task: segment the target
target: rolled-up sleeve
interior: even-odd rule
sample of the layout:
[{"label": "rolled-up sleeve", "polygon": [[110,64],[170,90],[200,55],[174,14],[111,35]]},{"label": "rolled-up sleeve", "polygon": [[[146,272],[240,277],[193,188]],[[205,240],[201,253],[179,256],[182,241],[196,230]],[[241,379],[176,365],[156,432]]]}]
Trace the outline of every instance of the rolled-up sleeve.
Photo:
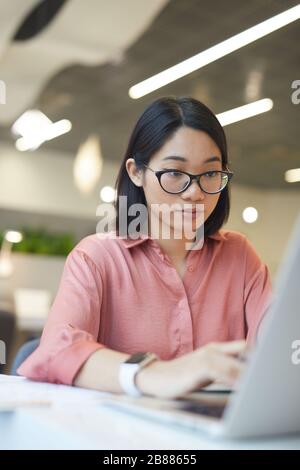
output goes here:
[{"label": "rolled-up sleeve", "polygon": [[272,296],[272,290],[270,276],[268,268],[260,259],[255,250],[249,241],[245,239],[246,247],[246,265],[245,276],[244,299],[245,316],[247,328],[247,340],[249,343],[253,343],[257,336],[258,330],[271,302]]},{"label": "rolled-up sleeve", "polygon": [[58,291],[50,311],[41,339],[39,347],[22,363],[17,372],[22,375],[34,380],[71,385],[81,367],[92,353],[105,346],[97,341],[99,331],[101,311],[101,304],[103,288],[101,274],[96,266],[86,253],[76,248],[67,257]]}]

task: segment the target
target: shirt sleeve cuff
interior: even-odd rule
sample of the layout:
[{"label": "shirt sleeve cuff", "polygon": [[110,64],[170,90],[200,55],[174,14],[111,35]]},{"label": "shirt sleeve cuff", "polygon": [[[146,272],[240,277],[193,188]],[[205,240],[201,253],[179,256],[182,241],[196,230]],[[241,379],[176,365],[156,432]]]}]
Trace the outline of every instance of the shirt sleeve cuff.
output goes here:
[{"label": "shirt sleeve cuff", "polygon": [[[74,380],[81,367],[82,367],[87,360],[95,351],[105,347],[105,346],[96,342],[84,341],[74,343],[68,347],[60,351],[55,357],[51,359],[48,365],[47,382],[69,385],[73,385]],[[24,375],[29,378],[33,378],[35,380],[39,380],[39,377],[35,376],[38,374],[32,374],[32,367],[25,362],[17,369],[18,374]]]}]

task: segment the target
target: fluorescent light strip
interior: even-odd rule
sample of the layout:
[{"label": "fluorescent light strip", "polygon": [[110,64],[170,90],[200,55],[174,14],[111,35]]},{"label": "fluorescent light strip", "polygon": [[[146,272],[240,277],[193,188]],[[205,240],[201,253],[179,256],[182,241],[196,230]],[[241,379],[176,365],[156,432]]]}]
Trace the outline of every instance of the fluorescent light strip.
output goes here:
[{"label": "fluorescent light strip", "polygon": [[25,137],[18,138],[16,142],[16,147],[19,151],[23,151],[34,150],[40,147],[45,141],[49,141],[70,131],[72,127],[72,123],[66,119],[65,119],[52,123],[44,129],[43,129],[41,133],[35,136]]},{"label": "fluorescent light strip", "polygon": [[289,183],[300,182],[300,168],[295,168],[297,169],[291,169],[285,172],[285,181]]},{"label": "fluorescent light strip", "polygon": [[47,127],[44,138],[47,141],[51,140],[70,131],[72,127],[72,125],[70,121],[66,119],[63,119],[52,123],[49,127]]},{"label": "fluorescent light strip", "polygon": [[273,102],[270,98],[265,98],[260,100],[226,111],[217,115],[217,117],[221,125],[224,126],[243,120],[268,111],[273,108]]},{"label": "fluorescent light strip", "polygon": [[300,3],[294,7],[287,10],[256,25],[226,40],[175,65],[133,86],[129,90],[129,96],[134,99],[137,99],[195,71],[196,70],[231,53],[295,21],[300,18]]}]

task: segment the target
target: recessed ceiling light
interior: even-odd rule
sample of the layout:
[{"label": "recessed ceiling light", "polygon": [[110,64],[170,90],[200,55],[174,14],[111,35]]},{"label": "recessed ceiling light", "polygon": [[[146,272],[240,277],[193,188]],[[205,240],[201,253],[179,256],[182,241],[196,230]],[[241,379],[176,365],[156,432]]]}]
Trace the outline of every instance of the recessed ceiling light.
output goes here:
[{"label": "recessed ceiling light", "polygon": [[109,203],[113,202],[115,198],[115,189],[109,186],[106,186],[102,188],[100,192],[100,196],[103,201]]},{"label": "recessed ceiling light", "polygon": [[253,223],[257,220],[258,216],[258,211],[253,207],[249,207],[245,208],[242,215],[245,222],[248,223]]}]

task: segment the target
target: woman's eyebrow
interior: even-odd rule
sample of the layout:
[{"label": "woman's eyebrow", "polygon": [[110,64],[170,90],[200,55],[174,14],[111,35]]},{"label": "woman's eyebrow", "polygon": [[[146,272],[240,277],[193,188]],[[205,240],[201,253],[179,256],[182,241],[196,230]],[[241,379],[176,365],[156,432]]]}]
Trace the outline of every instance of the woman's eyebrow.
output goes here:
[{"label": "woman's eyebrow", "polygon": [[168,156],[164,158],[163,157],[163,161],[168,160],[173,160],[186,162],[188,161],[185,157],[179,156]]},{"label": "woman's eyebrow", "polygon": [[221,158],[218,156],[213,156],[209,158],[204,161],[203,163],[218,162],[222,162]]},{"label": "woman's eyebrow", "polygon": [[[168,160],[173,160],[177,161],[188,162],[188,161],[185,157],[179,156],[167,156],[162,159],[163,161]],[[203,163],[217,162],[221,162],[221,158],[218,156],[212,156],[204,161]]]}]

